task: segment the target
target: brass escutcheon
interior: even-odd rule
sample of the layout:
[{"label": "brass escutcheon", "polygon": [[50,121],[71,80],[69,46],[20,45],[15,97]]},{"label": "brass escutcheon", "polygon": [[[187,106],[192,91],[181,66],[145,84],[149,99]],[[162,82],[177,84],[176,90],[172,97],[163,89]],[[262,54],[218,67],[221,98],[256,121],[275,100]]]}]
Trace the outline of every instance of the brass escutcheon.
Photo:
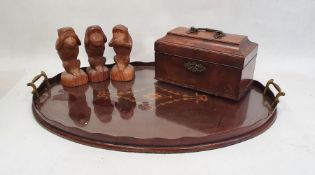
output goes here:
[{"label": "brass escutcheon", "polygon": [[203,65],[194,61],[192,62],[186,62],[184,65],[185,68],[190,71],[194,73],[198,72],[202,72],[206,70],[206,67]]}]

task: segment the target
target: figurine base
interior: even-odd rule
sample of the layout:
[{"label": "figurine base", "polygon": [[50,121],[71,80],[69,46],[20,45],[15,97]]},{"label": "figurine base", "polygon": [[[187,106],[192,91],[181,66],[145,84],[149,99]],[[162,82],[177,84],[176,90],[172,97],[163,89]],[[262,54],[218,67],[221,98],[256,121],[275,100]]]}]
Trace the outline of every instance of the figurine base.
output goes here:
[{"label": "figurine base", "polygon": [[[38,122],[44,127],[56,134],[76,142],[97,147],[122,151],[164,153],[192,152],[218,148],[241,142],[259,135],[269,128],[276,119],[276,108],[271,107],[276,96],[268,89],[264,92],[265,86],[254,80],[248,93],[238,102],[171,85],[154,80],[154,65],[150,63],[134,63],[136,75],[135,81],[114,83],[109,80],[95,84],[91,83],[84,85],[88,89],[83,91],[76,88],[65,89],[60,83],[60,74],[49,79],[50,87],[43,82],[38,89],[39,97],[33,95],[33,112]],[[73,94],[81,98],[72,98]]]},{"label": "figurine base", "polygon": [[80,74],[76,76],[66,72],[63,72],[61,75],[61,83],[63,86],[70,87],[74,87],[83,85],[88,83],[88,77],[86,73],[82,70],[80,68]]},{"label": "figurine base", "polygon": [[124,70],[119,70],[117,65],[114,65],[111,70],[111,80],[116,81],[130,81],[134,79],[135,77],[135,70],[133,66],[129,64]]},{"label": "figurine base", "polygon": [[90,82],[101,82],[107,80],[109,77],[109,71],[107,67],[103,66],[101,70],[97,70],[93,69],[90,67],[87,68],[87,72],[89,79]]}]

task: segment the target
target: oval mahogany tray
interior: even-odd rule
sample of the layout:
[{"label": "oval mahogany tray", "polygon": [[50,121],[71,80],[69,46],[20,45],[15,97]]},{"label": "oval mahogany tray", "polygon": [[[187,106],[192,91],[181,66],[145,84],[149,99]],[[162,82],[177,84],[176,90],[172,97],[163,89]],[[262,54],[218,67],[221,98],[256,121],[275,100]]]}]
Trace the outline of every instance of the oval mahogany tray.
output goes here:
[{"label": "oval mahogany tray", "polygon": [[[268,84],[267,88],[258,82],[254,81],[247,95],[238,102],[217,97],[156,81],[154,77],[154,63],[133,62],[136,69],[136,80],[129,82],[123,82],[107,81],[99,83],[90,83],[86,85],[73,88],[65,88],[60,83],[60,73],[49,80],[44,72],[37,76],[28,85],[33,87],[33,102],[32,107],[35,118],[43,127],[56,134],[70,140],[87,145],[109,149],[124,151],[163,153],[190,152],[212,149],[231,145],[251,138],[260,134],[270,127],[276,118],[276,106],[280,93],[275,97],[268,87],[272,82]],[[37,89],[34,83],[42,76],[46,77]]]}]

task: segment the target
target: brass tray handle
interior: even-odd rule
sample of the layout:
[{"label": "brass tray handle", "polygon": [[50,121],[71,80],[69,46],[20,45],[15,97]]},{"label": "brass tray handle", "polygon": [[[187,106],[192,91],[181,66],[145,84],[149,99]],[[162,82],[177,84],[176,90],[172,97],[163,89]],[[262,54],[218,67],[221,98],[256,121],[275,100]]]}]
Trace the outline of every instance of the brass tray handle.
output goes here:
[{"label": "brass tray handle", "polygon": [[269,89],[270,84],[272,84],[278,92],[278,94],[276,95],[274,100],[271,105],[274,109],[275,108],[279,102],[280,95],[281,96],[285,96],[285,92],[282,91],[279,85],[274,82],[274,79],[270,79],[266,84],[264,91],[263,95],[264,94],[265,95],[270,88]]},{"label": "brass tray handle", "polygon": [[42,77],[44,77],[44,80],[48,88],[49,86],[50,88],[50,84],[48,80],[47,74],[43,71],[41,71],[41,73],[35,76],[31,82],[27,83],[27,86],[31,86],[33,89],[32,93],[37,97],[39,97],[39,92],[38,94],[37,88],[35,84],[35,82],[41,78]]}]

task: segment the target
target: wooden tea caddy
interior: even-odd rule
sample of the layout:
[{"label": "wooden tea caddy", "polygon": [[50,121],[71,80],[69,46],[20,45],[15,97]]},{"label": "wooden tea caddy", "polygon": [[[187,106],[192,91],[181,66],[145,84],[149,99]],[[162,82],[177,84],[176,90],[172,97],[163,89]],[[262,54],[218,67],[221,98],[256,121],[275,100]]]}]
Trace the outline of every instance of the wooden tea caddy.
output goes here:
[{"label": "wooden tea caddy", "polygon": [[245,95],[251,85],[253,77],[257,53],[258,45],[248,40],[248,37],[240,35],[222,33],[222,31],[206,28],[193,28],[179,27],[170,31],[163,37],[155,42],[155,55],[156,71],[155,78],[161,81],[205,92],[214,95],[234,100],[238,100]]}]

